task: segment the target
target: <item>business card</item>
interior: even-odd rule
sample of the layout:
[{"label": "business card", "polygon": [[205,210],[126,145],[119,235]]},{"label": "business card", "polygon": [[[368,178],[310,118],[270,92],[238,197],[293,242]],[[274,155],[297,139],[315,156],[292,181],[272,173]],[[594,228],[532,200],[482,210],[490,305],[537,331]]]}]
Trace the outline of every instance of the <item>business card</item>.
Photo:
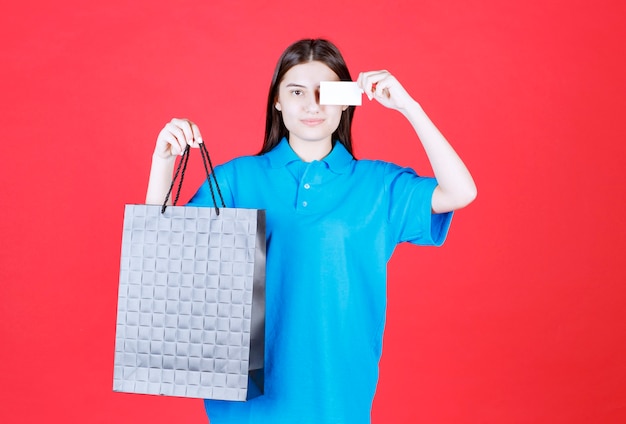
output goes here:
[{"label": "business card", "polygon": [[322,81],[320,84],[320,105],[350,105],[358,106],[362,105],[362,95],[363,93],[356,82],[348,81]]}]

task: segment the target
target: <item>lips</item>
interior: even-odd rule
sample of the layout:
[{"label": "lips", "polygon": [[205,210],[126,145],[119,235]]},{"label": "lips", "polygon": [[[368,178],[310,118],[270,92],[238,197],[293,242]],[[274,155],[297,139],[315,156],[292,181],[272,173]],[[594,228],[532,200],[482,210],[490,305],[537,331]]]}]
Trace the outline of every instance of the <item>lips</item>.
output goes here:
[{"label": "lips", "polygon": [[324,121],[324,119],[304,119],[300,121],[305,125],[310,126],[316,126],[322,124]]}]

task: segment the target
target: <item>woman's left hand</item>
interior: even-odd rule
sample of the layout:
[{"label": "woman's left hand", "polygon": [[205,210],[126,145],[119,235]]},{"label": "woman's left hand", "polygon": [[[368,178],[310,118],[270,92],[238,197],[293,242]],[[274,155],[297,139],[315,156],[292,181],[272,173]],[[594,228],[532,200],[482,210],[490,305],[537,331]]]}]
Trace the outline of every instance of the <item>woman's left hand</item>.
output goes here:
[{"label": "woman's left hand", "polygon": [[386,70],[360,72],[357,82],[360,88],[363,90],[370,100],[375,99],[384,106],[393,109],[402,111],[408,107],[414,100],[395,77]]}]

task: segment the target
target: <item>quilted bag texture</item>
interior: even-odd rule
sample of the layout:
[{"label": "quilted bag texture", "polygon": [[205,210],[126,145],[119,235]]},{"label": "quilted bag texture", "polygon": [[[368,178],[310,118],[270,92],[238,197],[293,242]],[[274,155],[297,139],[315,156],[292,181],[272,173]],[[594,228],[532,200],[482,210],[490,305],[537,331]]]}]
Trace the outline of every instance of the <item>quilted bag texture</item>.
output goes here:
[{"label": "quilted bag texture", "polygon": [[232,208],[211,208],[184,206],[126,205],[123,226],[116,329],[113,390],[119,392],[239,401],[243,401],[263,393],[265,295],[265,214],[263,210]]}]

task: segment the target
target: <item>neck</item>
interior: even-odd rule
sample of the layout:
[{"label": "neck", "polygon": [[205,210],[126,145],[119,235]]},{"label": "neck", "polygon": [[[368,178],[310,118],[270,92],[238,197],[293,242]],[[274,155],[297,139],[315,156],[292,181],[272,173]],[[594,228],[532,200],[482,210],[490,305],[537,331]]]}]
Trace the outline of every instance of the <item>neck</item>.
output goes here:
[{"label": "neck", "polygon": [[296,139],[292,137],[289,137],[289,144],[296,154],[305,162],[311,162],[315,160],[320,160],[327,156],[332,151],[332,144],[331,139],[316,141],[307,141]]}]

